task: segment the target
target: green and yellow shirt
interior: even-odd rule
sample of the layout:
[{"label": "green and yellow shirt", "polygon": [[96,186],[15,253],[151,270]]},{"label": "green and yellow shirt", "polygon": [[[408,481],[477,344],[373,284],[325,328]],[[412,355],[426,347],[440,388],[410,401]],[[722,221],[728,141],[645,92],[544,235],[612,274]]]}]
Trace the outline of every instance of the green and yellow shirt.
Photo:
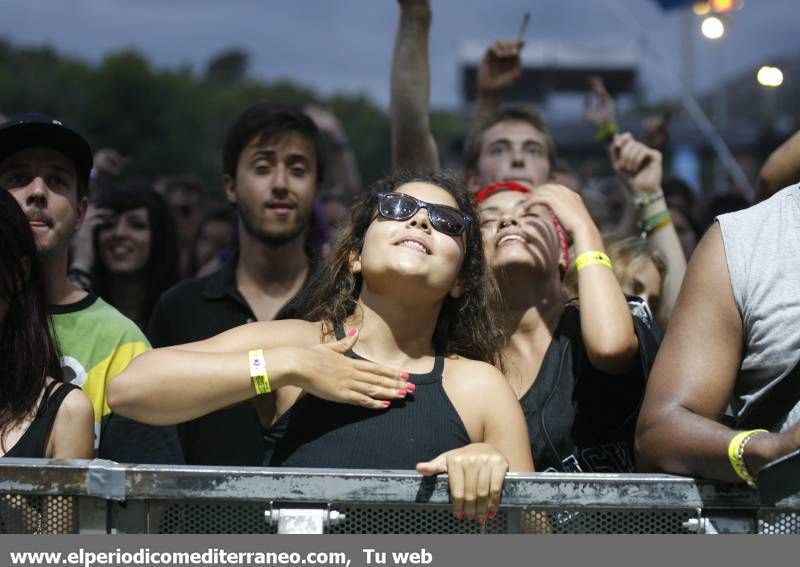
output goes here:
[{"label": "green and yellow shirt", "polygon": [[61,350],[64,380],[80,386],[91,401],[95,416],[95,448],[99,446],[101,425],[111,412],[107,400],[107,389],[112,379],[124,370],[135,357],[151,348],[142,331],[133,322],[100,298],[90,293],[87,297],[73,304],[68,305],[50,306],[54,334]]}]

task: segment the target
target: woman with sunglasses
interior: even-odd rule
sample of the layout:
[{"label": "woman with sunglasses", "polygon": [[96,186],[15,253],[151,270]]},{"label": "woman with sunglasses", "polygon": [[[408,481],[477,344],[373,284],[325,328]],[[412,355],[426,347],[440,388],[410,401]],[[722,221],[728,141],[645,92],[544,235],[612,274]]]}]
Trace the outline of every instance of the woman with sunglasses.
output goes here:
[{"label": "woman with sunglasses", "polygon": [[[501,182],[479,191],[475,196],[488,263],[497,280],[503,301],[502,324],[508,339],[501,353],[504,372],[525,413],[531,445],[539,470],[565,472],[630,472],[635,469],[632,448],[634,429],[647,375],[656,350],[652,315],[640,298],[626,299],[611,267],[602,239],[580,196],[564,186],[549,184],[531,188],[515,182]],[[579,302],[565,303],[562,284],[563,275],[570,264],[570,240],[576,257]]]},{"label": "woman with sunglasses", "polygon": [[501,340],[492,316],[492,294],[485,269],[479,231],[471,216],[472,208],[462,184],[456,178],[437,173],[426,176],[395,174],[376,183],[369,195],[353,208],[349,222],[306,295],[295,306],[306,319],[252,323],[201,342],[152,351],[137,358],[112,384],[108,400],[115,412],[153,424],[179,423],[258,395],[260,413],[276,444],[267,464],[291,466],[416,469],[424,474],[449,473],[455,515],[485,519],[495,513],[505,471],[532,471],[532,461],[522,413],[503,375],[491,366]]}]

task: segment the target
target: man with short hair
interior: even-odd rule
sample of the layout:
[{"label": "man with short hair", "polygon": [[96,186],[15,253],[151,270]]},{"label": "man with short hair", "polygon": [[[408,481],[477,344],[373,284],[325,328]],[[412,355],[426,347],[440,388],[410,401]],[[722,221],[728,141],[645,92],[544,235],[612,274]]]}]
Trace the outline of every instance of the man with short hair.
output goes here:
[{"label": "man with short hair", "polygon": [[88,203],[87,192],[93,160],[89,144],[75,127],[43,114],[29,113],[14,117],[0,126],[0,184],[14,196],[28,218],[37,243],[39,258],[45,278],[54,332],[61,349],[65,380],[78,384],[92,401],[95,417],[95,445],[101,455],[136,462],[175,462],[180,460],[175,433],[168,428],[154,428],[140,424],[150,443],[149,451],[140,452],[127,424],[117,429],[113,444],[103,443],[106,429],[112,421],[105,393],[110,382],[132,359],[149,348],[148,342],[136,325],[100,298],[75,286],[67,276],[69,242],[84,220]]},{"label": "man with short hair", "polygon": [[497,110],[478,120],[465,141],[465,179],[470,192],[475,193],[485,186],[500,182],[522,182],[532,186],[541,185],[551,179],[551,173],[555,166],[556,157],[555,144],[547,126],[540,114],[535,109],[524,107],[511,107]]},{"label": "man with short hair", "polygon": [[[465,182],[473,195],[483,188],[498,183],[518,182],[530,187],[535,187],[555,180],[556,153],[554,140],[542,116],[532,108],[521,106],[500,108],[503,94],[521,74],[520,41],[498,41],[490,46],[480,64],[478,75],[478,94],[477,115],[465,143]],[[430,85],[428,53],[428,38],[432,17],[430,0],[398,0],[400,12],[392,62],[390,111],[393,166],[424,170],[439,167],[438,149],[430,131],[428,100]],[[610,160],[619,178],[639,205],[642,231],[665,257],[669,272],[659,319],[663,324],[667,321],[680,287],[686,264],[679,241],[663,200],[661,153],[646,146],[625,132],[608,137]]]},{"label": "man with short hair", "polygon": [[[223,148],[224,187],[227,199],[237,207],[239,250],[218,271],[205,277],[183,282],[166,293],[156,307],[147,332],[155,346],[161,347],[202,340],[248,322],[286,318],[285,306],[305,285],[313,269],[312,259],[306,245],[312,221],[313,205],[324,169],[321,139],[317,128],[308,116],[292,106],[261,101],[245,110],[227,132]],[[263,463],[265,446],[261,423],[254,403],[248,401],[179,425],[187,464],[259,466]]]}]

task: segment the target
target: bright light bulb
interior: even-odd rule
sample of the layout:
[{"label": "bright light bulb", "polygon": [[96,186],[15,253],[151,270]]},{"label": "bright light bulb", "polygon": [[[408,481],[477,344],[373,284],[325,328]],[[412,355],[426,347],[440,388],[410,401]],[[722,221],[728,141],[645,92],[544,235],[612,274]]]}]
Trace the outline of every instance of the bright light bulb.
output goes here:
[{"label": "bright light bulb", "polygon": [[783,73],[779,68],[770,66],[762,66],[757,73],[757,80],[762,86],[771,87],[779,87],[783,82]]},{"label": "bright light bulb", "polygon": [[704,19],[701,25],[701,30],[704,36],[710,39],[718,39],[722,37],[725,31],[723,23],[718,17],[711,16]]}]

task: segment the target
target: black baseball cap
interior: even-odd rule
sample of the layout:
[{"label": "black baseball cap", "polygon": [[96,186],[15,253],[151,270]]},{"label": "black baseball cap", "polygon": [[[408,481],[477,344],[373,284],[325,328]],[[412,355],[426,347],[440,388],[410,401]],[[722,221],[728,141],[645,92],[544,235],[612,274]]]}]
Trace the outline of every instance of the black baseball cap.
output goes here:
[{"label": "black baseball cap", "polygon": [[41,113],[27,113],[13,117],[0,125],[0,161],[24,149],[39,147],[54,149],[62,153],[75,164],[79,185],[79,194],[88,186],[90,173],[93,166],[93,154],[90,146],[78,128],[55,118]]}]

